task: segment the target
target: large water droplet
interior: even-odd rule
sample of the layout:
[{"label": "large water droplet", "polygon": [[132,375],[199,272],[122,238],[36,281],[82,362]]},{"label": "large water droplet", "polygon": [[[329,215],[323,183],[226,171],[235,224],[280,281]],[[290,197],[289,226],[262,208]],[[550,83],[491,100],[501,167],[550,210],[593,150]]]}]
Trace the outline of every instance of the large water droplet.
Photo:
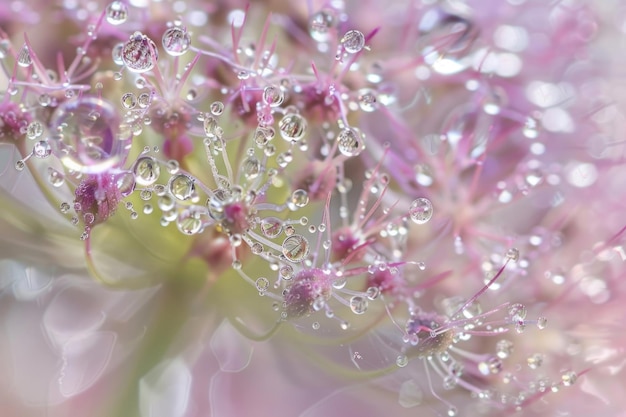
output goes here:
[{"label": "large water droplet", "polygon": [[281,88],[275,85],[269,85],[264,88],[262,99],[263,97],[263,101],[271,107],[278,107],[283,103],[284,99],[284,94]]},{"label": "large water droplet", "polygon": [[278,236],[282,231],[283,226],[281,220],[275,217],[268,217],[261,220],[261,225],[260,223],[261,230],[264,235],[269,238],[274,238]]},{"label": "large water droplet", "polygon": [[319,42],[325,42],[331,39],[332,29],[336,24],[336,14],[334,10],[326,8],[319,11],[311,17],[309,28],[309,33],[313,39]]},{"label": "large water droplet", "polygon": [[362,32],[355,30],[350,30],[343,36],[341,40],[341,44],[346,52],[353,54],[360,52],[364,48],[365,44],[365,38]]},{"label": "large water droplet", "polygon": [[133,169],[136,183],[143,186],[149,186],[153,184],[158,180],[160,173],[160,167],[158,163],[154,158],[150,157],[142,157],[137,160]]},{"label": "large water droplet", "polygon": [[165,31],[162,37],[162,42],[164,50],[170,55],[175,56],[181,56],[189,50],[191,43],[191,38],[186,29],[179,26],[174,26]]},{"label": "large water droplet", "polygon": [[20,51],[18,55],[17,62],[19,66],[24,67],[29,67],[32,63],[32,58],[30,54],[30,50],[26,44],[24,44]]},{"label": "large water droplet", "polygon": [[280,133],[283,139],[290,142],[295,141],[300,141],[304,137],[306,130],[307,126],[306,119],[302,116],[298,114],[294,113],[288,113],[281,119],[279,123],[279,127]]},{"label": "large water droplet", "polygon": [[154,63],[158,58],[158,54],[156,46],[152,40],[140,32],[135,32],[125,44],[122,50],[122,59],[127,68],[131,71],[137,73],[141,73],[149,71],[154,67]]},{"label": "large water droplet", "polygon": [[77,172],[93,174],[105,172],[115,166],[121,165],[125,160],[131,144],[132,134],[128,129],[122,127],[113,105],[107,101],[94,97],[84,97],[77,100],[66,101],[60,105],[52,116],[50,121],[51,131],[58,133],[53,136],[51,142],[55,155],[60,158],[66,167]]},{"label": "large water droplet", "polygon": [[339,134],[337,139],[338,141],[338,148],[340,152],[344,155],[349,157],[358,156],[363,150],[365,148],[362,135],[357,129],[353,128],[344,128]]},{"label": "large water droplet", "polygon": [[362,296],[356,295],[350,298],[350,307],[353,313],[360,315],[360,314],[364,314],[367,310],[368,306],[368,299]]},{"label": "large water droplet", "polygon": [[283,241],[282,248],[283,255],[287,258],[286,259],[292,262],[300,262],[308,256],[309,250],[309,244],[306,238],[300,235],[295,234],[288,237]]},{"label": "large water droplet", "polygon": [[427,222],[432,218],[433,212],[433,208],[432,204],[429,199],[423,198],[419,198],[413,201],[409,209],[409,214],[412,221],[417,224],[423,224]]},{"label": "large water droplet", "polygon": [[106,9],[106,16],[107,22],[113,25],[119,25],[123,23],[127,20],[128,12],[127,6],[121,1],[114,1],[108,5]]},{"label": "large water droplet", "polygon": [[175,198],[179,200],[184,201],[191,199],[195,192],[195,182],[192,178],[187,175],[183,174],[179,174],[171,177],[169,184],[169,189],[171,193]]}]

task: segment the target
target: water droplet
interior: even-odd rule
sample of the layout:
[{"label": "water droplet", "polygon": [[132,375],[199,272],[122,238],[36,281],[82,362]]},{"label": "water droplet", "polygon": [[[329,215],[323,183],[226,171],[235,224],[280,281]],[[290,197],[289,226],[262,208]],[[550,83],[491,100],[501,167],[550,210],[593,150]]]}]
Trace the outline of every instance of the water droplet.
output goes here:
[{"label": "water droplet", "polygon": [[244,177],[248,180],[251,180],[258,177],[261,172],[261,167],[262,169],[261,163],[257,157],[250,156],[243,161],[241,166]]},{"label": "water droplet", "polygon": [[268,279],[264,277],[260,277],[255,282],[257,290],[261,293],[265,292],[269,289],[270,283]]},{"label": "water droplet", "polygon": [[55,169],[50,167],[48,169],[48,181],[52,186],[56,188],[60,187],[65,183],[65,179],[63,174]]},{"label": "water droplet", "polygon": [[547,319],[544,317],[539,317],[537,320],[537,327],[541,330],[545,329],[547,326]]},{"label": "water droplet", "polygon": [[113,25],[119,25],[123,23],[127,20],[128,12],[127,6],[121,1],[112,1],[106,8],[106,16],[107,22]]},{"label": "water droplet", "polygon": [[200,212],[194,209],[186,209],[179,213],[176,219],[176,225],[180,232],[187,235],[193,235],[199,233],[202,229],[202,221],[200,217]]},{"label": "water droplet", "polygon": [[214,101],[210,106],[210,111],[213,115],[218,116],[222,114],[224,110],[224,104],[220,101]]},{"label": "water droplet", "polygon": [[360,315],[360,314],[364,314],[367,310],[369,304],[367,299],[364,297],[357,295],[350,297],[350,307],[353,313]]},{"label": "water droplet", "polygon": [[49,156],[51,154],[52,150],[50,145],[47,141],[43,140],[36,143],[33,148],[33,154],[38,158],[45,158]]},{"label": "water droplet", "polygon": [[264,88],[262,100],[271,107],[278,107],[283,103],[284,99],[284,94],[281,88],[275,85],[269,85]]},{"label": "water droplet", "polygon": [[304,136],[307,128],[307,124],[306,119],[300,115],[295,113],[288,113],[281,119],[279,123],[279,127],[280,133],[283,139],[290,142],[295,141],[300,141]]},{"label": "water droplet", "polygon": [[564,386],[571,386],[575,383],[577,379],[577,375],[574,371],[569,371],[562,374],[561,379]]},{"label": "water droplet", "polygon": [[318,322],[313,322],[312,324],[312,328],[315,330],[319,330],[320,326],[320,323]]},{"label": "water droplet", "polygon": [[66,202],[64,202],[60,204],[60,211],[62,214],[66,214],[68,213],[70,209],[70,205]]},{"label": "water droplet", "polygon": [[458,412],[458,410],[456,407],[452,406],[451,405],[448,409],[447,415],[450,417],[454,417],[457,416]]},{"label": "water droplet", "polygon": [[376,109],[377,105],[377,95],[375,91],[368,88],[364,88],[358,91],[358,103],[361,110],[367,112],[372,112]]},{"label": "water droplet", "polygon": [[326,8],[319,11],[312,16],[309,25],[309,33],[314,40],[318,42],[326,42],[331,39],[332,31],[337,22],[336,18],[336,14],[334,10]]},{"label": "water droplet", "polygon": [[506,258],[514,262],[517,262],[519,259],[520,253],[519,255],[519,250],[516,248],[511,248],[507,251],[506,256]]},{"label": "water droplet", "polygon": [[144,109],[148,107],[149,106],[151,97],[149,93],[142,93],[137,97],[137,102],[140,108]]},{"label": "water droplet", "polygon": [[280,219],[273,217],[267,217],[262,220],[260,225],[262,233],[269,238],[274,238],[278,236],[282,231],[283,225],[282,227],[282,222]]},{"label": "water droplet", "polygon": [[289,265],[283,265],[279,270],[280,277],[284,280],[291,280],[293,277],[293,267]]},{"label": "water droplet", "polygon": [[299,262],[303,260],[308,256],[309,252],[309,243],[306,238],[300,235],[295,234],[288,237],[283,241],[282,248],[283,255],[287,258],[286,259],[292,262]]},{"label": "water droplet", "polygon": [[135,95],[135,94],[129,92],[124,94],[123,95],[121,99],[124,108],[128,109],[132,109],[136,106],[137,102]]},{"label": "water droplet", "polygon": [[361,133],[357,129],[353,128],[344,128],[339,134],[337,139],[338,141],[338,148],[341,153],[346,156],[350,157],[354,156],[358,156],[364,149],[364,142]]},{"label": "water droplet", "polygon": [[183,201],[190,200],[195,192],[195,182],[192,178],[187,175],[183,174],[179,174],[172,177],[169,182],[169,189],[172,195],[177,199]]},{"label": "water droplet", "polygon": [[30,139],[35,139],[43,134],[43,128],[41,123],[37,121],[32,121],[28,126],[26,132],[27,137]]},{"label": "water droplet", "polygon": [[396,364],[397,366],[402,368],[406,366],[407,366],[409,361],[407,356],[403,354],[399,355],[398,355],[396,359]]},{"label": "water droplet", "polygon": [[309,203],[309,197],[307,191],[302,189],[298,189],[293,192],[290,199],[290,203],[292,207],[289,207],[293,210],[304,207]]},{"label": "water droplet", "polygon": [[366,291],[366,295],[369,300],[374,300],[378,298],[380,294],[380,289],[377,287],[371,286],[373,287],[368,287]]},{"label": "water droplet", "polygon": [[140,32],[135,32],[124,45],[122,51],[122,59],[127,68],[131,71],[137,73],[141,73],[149,71],[154,67],[154,63],[158,58],[158,54],[156,46],[152,40]]},{"label": "water droplet", "polygon": [[496,343],[496,353],[497,357],[501,359],[505,359],[507,358],[512,354],[514,345],[513,344],[513,343],[507,340],[501,340]]},{"label": "water droplet", "polygon": [[164,50],[170,55],[175,56],[181,56],[189,50],[191,43],[191,38],[186,29],[179,26],[174,26],[165,31],[162,37],[162,42]]},{"label": "water droplet", "polygon": [[364,48],[365,44],[365,38],[362,32],[355,30],[350,30],[343,36],[340,42],[346,52],[353,54],[360,52]]},{"label": "water droplet", "polygon": [[539,354],[534,354],[529,357],[528,356],[527,362],[528,366],[532,369],[537,369],[542,366],[544,360],[543,355]]},{"label": "water droplet", "polygon": [[160,167],[158,163],[154,158],[150,157],[142,157],[137,160],[133,169],[136,183],[143,186],[149,186],[158,180],[160,173]]},{"label": "water droplet", "polygon": [[28,47],[25,43],[18,54],[17,62],[19,66],[24,67],[29,67],[32,63],[32,58]]},{"label": "water droplet", "polygon": [[413,201],[409,209],[409,214],[413,222],[417,224],[424,224],[429,221],[432,217],[433,213],[433,208],[432,204],[429,199],[423,198],[419,198]]},{"label": "water droplet", "polygon": [[511,321],[514,322],[521,321],[525,319],[527,315],[527,310],[526,308],[523,304],[517,303],[510,305],[508,309],[508,314]]},{"label": "water droplet", "polygon": [[478,363],[478,369],[481,374],[487,376],[487,375],[500,373],[502,369],[502,361],[497,357],[489,357],[486,361],[482,361]]},{"label": "water droplet", "polygon": [[57,132],[50,141],[53,151],[61,160],[67,168],[77,172],[91,174],[102,173],[124,162],[129,150],[130,143],[132,136],[129,130],[121,126],[115,107],[107,101],[94,97],[83,97],[83,98],[62,103],[56,110],[52,116],[50,122],[51,131]]}]

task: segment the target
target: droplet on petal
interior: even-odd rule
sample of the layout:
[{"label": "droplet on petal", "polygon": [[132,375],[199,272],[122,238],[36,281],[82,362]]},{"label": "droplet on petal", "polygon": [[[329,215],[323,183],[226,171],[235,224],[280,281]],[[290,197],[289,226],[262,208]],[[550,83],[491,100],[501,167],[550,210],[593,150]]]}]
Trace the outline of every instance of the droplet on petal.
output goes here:
[{"label": "droplet on petal", "polygon": [[433,213],[433,208],[432,204],[429,199],[423,198],[419,198],[413,201],[409,209],[409,214],[413,222],[417,224],[424,224],[429,221],[432,217]]},{"label": "droplet on petal", "polygon": [[154,63],[158,58],[158,52],[155,44],[151,39],[139,32],[135,32],[124,45],[122,51],[122,61],[131,72],[142,73],[149,71],[154,67]]}]

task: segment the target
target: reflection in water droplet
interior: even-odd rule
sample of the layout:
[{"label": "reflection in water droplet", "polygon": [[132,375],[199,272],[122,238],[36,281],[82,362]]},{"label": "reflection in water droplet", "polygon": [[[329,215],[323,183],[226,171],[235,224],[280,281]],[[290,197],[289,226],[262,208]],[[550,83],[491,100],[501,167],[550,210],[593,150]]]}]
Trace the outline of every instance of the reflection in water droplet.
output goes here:
[{"label": "reflection in water droplet", "polygon": [[106,16],[107,22],[113,25],[119,25],[123,23],[127,20],[128,10],[126,5],[121,1],[114,1],[108,5],[106,9]]},{"label": "reflection in water droplet", "polygon": [[283,254],[289,261],[294,262],[299,262],[303,260],[308,256],[309,250],[309,244],[305,237],[295,234],[290,236],[285,239],[282,245],[282,250]]},{"label": "reflection in water droplet", "polygon": [[419,198],[413,201],[409,209],[409,214],[413,222],[417,224],[423,224],[429,221],[433,214],[433,208],[432,204],[429,199],[423,198]]},{"label": "reflection in water droplet", "polygon": [[51,131],[56,133],[51,140],[52,150],[67,168],[82,173],[101,173],[121,164],[125,161],[130,145],[131,135],[129,131],[121,127],[119,119],[112,104],[102,99],[94,97],[85,97],[80,99],[65,102],[59,106],[52,116],[50,121]]},{"label": "reflection in water droplet", "polygon": [[162,37],[162,42],[164,50],[170,55],[175,56],[181,56],[189,50],[191,43],[191,38],[186,29],[179,26],[174,26],[165,31]]},{"label": "reflection in water droplet", "polygon": [[147,72],[154,67],[154,63],[158,58],[158,54],[156,46],[152,40],[140,32],[135,32],[124,45],[122,51],[122,59],[127,68],[132,72],[139,73]]}]

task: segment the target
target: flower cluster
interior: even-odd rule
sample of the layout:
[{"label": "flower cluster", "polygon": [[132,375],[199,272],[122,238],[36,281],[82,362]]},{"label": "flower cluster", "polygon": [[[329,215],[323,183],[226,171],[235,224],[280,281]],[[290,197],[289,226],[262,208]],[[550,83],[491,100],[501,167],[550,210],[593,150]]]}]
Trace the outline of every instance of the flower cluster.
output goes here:
[{"label": "flower cluster", "polygon": [[[132,0],[60,2],[53,7],[12,0],[0,8],[0,125],[2,205],[0,278],[9,344],[0,364],[16,371],[9,379],[6,400],[14,415],[79,415],[99,400],[102,415],[154,416],[249,415],[280,415],[415,415],[501,415],[505,413],[581,415],[603,409],[620,410],[619,388],[607,388],[607,380],[622,380],[623,338],[619,329],[624,297],[623,142],[616,137],[624,126],[623,98],[611,86],[621,80],[612,56],[604,51],[625,29],[600,6],[584,0],[542,1],[417,0],[391,3],[342,1],[251,4]],[[268,377],[250,365],[253,348],[266,351],[264,360],[286,360],[294,370],[270,370],[280,386],[305,391],[284,407],[237,380],[219,381],[247,370],[262,385]],[[46,351],[46,371],[38,374],[28,366],[24,343]],[[235,383],[252,396],[249,406],[220,392]],[[371,409],[356,397],[367,391]]]}]

